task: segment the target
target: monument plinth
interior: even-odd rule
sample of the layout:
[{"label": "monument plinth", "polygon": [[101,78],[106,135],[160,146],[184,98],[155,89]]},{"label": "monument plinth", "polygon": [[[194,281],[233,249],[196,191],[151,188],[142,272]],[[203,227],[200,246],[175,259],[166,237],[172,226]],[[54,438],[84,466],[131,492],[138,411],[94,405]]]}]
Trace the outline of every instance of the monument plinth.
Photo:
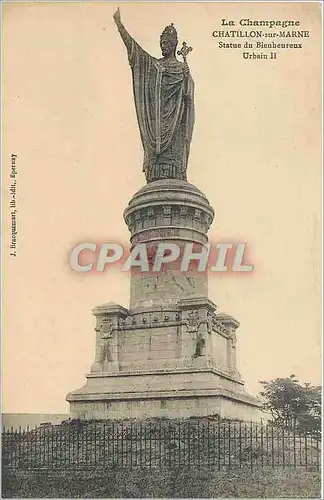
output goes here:
[{"label": "monument plinth", "polygon": [[[146,243],[149,255],[154,259],[157,243],[162,242],[171,242],[177,244],[182,258],[185,243],[189,242],[193,243],[197,252],[208,242],[207,232],[214,216],[214,212],[207,199],[195,186],[183,180],[171,179],[154,181],[140,189],[132,198],[124,214],[125,220],[131,233],[131,246]],[[193,264],[186,273],[180,271],[179,260],[175,260],[158,273],[139,273],[136,267],[132,268],[130,303],[130,308],[143,307],[154,305],[158,306],[173,303],[181,298],[185,298],[189,296],[207,296],[207,272],[197,272]]]},{"label": "monument plinth", "polygon": [[[164,417],[173,418],[216,415],[221,417],[255,421],[260,418],[257,400],[246,392],[236,364],[236,331],[240,323],[230,316],[217,313],[217,307],[208,297],[207,271],[197,271],[193,263],[187,271],[180,271],[179,260],[163,264],[158,271],[132,268],[130,282],[130,303],[128,309],[113,303],[104,304],[92,310],[96,320],[96,354],[84,387],[68,394],[71,417],[85,419],[115,419]],[[207,233],[214,217],[214,211],[205,195],[185,179],[194,119],[193,100],[193,83],[186,60],[191,49],[184,44],[180,52],[184,58],[183,64],[175,58],[177,35],[173,25],[166,27],[161,36],[162,59],[153,58],[134,41],[124,27],[118,10],[114,16],[120,34],[126,46],[133,75],[135,104],[144,152],[143,168],[147,182],[131,199],[123,215],[131,234],[131,248],[143,244],[148,252],[150,264],[154,261],[158,245],[164,242],[177,244],[182,258],[186,243],[192,244],[195,252],[202,251],[208,240]]]}]

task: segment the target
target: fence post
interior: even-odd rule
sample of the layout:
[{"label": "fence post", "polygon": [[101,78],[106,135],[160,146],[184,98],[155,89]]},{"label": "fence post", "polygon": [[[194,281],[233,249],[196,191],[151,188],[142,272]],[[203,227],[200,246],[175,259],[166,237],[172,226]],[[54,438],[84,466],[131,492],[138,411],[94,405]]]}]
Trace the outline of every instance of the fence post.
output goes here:
[{"label": "fence post", "polygon": [[[29,450],[29,427],[27,424],[26,435],[26,449]],[[29,464],[29,457],[30,455],[27,451],[26,456],[26,467],[28,470]]]},{"label": "fence post", "polygon": [[229,459],[228,466],[229,464],[229,469],[231,469],[231,432],[230,419],[228,422],[228,451]]},{"label": "fence post", "polygon": [[188,421],[186,422],[187,440],[187,445],[188,461],[188,465],[190,469],[191,452],[190,454],[190,441],[191,429],[191,425],[190,421]]},{"label": "fence post", "polygon": [[308,464],[308,454],[307,443],[308,445],[307,440],[307,431],[305,431],[305,467],[307,470]]},{"label": "fence post", "polygon": [[271,427],[271,451],[272,467],[274,468],[274,439],[274,435],[273,430],[274,432],[273,424]]},{"label": "fence post", "polygon": [[181,432],[180,421],[178,421],[178,467],[180,467],[181,463]]},{"label": "fence post", "polygon": [[320,469],[319,458],[320,454],[319,456],[320,449],[319,451],[319,445],[318,432],[316,432],[316,467],[319,472]]},{"label": "fence post", "polygon": [[250,462],[251,470],[253,467],[253,452],[252,454],[253,446],[253,424],[251,420],[250,425]]},{"label": "fence post", "polygon": [[195,419],[196,431],[196,436],[197,440],[196,445],[197,443],[196,452],[196,456],[195,465],[199,467],[200,467],[200,457],[201,451],[200,432],[200,421]]},{"label": "fence post", "polygon": [[218,420],[218,468],[220,471],[221,467],[221,422],[222,421]]},{"label": "fence post", "polygon": [[264,449],[263,432],[263,421],[261,420],[260,436],[261,438],[261,466],[263,470],[264,464]]},{"label": "fence post", "polygon": [[[164,436],[164,428],[162,425],[162,421],[160,421],[159,424],[159,466],[161,467],[164,463],[162,459],[162,449],[165,455],[165,451],[164,440],[162,442],[162,440]],[[163,447],[162,445],[163,443]]]},{"label": "fence post", "polygon": [[111,429],[112,435],[112,464],[114,467],[115,463],[115,421],[112,421],[112,425]]},{"label": "fence post", "polygon": [[243,422],[239,421],[239,465],[240,469],[242,465],[242,423]]},{"label": "fence post", "polygon": [[294,467],[296,467],[296,429],[295,424],[294,422],[293,433],[293,457]]},{"label": "fence post", "polygon": [[171,424],[169,420],[168,425],[168,445],[167,447],[169,456],[168,458],[170,468],[171,466]]},{"label": "fence post", "polygon": [[207,460],[208,468],[209,468],[211,464],[210,457],[210,422],[208,419],[207,424]]},{"label": "fence post", "polygon": [[285,427],[283,427],[282,432],[282,454],[283,468],[285,468]]}]

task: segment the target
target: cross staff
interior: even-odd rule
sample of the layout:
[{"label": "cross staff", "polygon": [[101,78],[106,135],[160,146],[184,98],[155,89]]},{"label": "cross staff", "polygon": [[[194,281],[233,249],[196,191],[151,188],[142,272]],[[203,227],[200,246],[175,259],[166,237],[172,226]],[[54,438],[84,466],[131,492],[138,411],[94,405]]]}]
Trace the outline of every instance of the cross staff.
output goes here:
[{"label": "cross staff", "polygon": [[183,58],[184,62],[186,62],[187,55],[194,49],[190,46],[188,46],[186,42],[183,42],[182,47],[181,49],[177,51],[177,55],[181,55]]}]

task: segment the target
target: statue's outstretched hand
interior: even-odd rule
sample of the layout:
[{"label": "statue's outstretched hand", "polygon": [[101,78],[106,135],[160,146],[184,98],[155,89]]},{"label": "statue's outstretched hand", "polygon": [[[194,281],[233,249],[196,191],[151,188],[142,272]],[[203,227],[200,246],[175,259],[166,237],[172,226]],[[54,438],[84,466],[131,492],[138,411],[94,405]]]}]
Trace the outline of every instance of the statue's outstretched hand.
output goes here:
[{"label": "statue's outstretched hand", "polygon": [[113,17],[116,23],[117,24],[121,23],[121,16],[119,6],[117,10],[113,15]]}]

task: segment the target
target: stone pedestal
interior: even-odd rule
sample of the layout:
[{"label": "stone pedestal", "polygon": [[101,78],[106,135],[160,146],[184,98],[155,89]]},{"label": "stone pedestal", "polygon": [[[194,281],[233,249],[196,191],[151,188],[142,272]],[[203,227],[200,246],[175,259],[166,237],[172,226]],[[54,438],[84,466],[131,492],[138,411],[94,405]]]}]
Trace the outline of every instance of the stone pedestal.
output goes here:
[{"label": "stone pedestal", "polygon": [[[96,355],[85,386],[68,394],[67,399],[70,403],[71,417],[86,419],[102,418],[113,419],[160,417],[177,418],[183,417],[217,415],[226,418],[249,420],[258,420],[260,416],[256,399],[247,394],[236,365],[236,333],[239,323],[231,316],[217,314],[217,306],[208,299],[208,281],[206,272],[198,272],[194,265],[186,272],[179,271],[179,262],[164,264],[159,272],[142,272],[137,269],[132,270],[130,289],[130,307],[126,309],[114,303],[109,303],[95,308],[93,313],[96,318]],[[125,220],[131,233],[131,245],[145,244],[153,260],[158,242],[175,242],[183,251],[185,243],[192,243],[195,252],[202,251],[208,241],[207,232],[214,216],[214,212],[207,199],[196,187],[185,181],[168,179],[151,182],[134,195],[125,211]]]},{"label": "stone pedestal", "polygon": [[[207,199],[196,187],[185,181],[170,179],[153,182],[140,189],[132,198],[124,214],[125,219],[131,234],[131,246],[145,242],[149,252],[154,259],[156,246],[160,242],[176,243],[181,249],[180,260],[186,243],[192,243],[197,254],[208,241],[207,233],[214,216],[214,212]],[[197,272],[193,264],[187,273],[179,272],[179,260],[163,267],[162,272],[140,273],[135,267],[132,271],[130,293],[130,309],[173,304],[180,299],[191,296],[208,296],[207,272]]]}]

